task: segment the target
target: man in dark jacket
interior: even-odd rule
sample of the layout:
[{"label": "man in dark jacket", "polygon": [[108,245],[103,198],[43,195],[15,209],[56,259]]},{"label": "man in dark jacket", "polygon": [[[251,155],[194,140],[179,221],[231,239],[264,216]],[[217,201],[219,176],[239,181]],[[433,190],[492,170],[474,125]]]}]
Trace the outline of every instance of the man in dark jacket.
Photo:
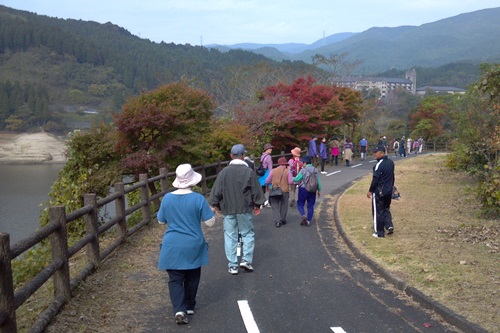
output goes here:
[{"label": "man in dark jacket", "polygon": [[388,234],[392,234],[394,230],[390,208],[394,183],[394,162],[385,155],[385,146],[376,146],[373,152],[377,162],[373,169],[373,175],[371,184],[368,192],[367,193],[367,197],[372,199],[372,212],[374,220],[374,226],[375,232],[372,236],[383,239],[386,229]]},{"label": "man in dark jacket", "polygon": [[260,212],[260,206],[266,201],[256,174],[244,161],[245,149],[243,145],[237,144],[232,147],[231,152],[232,161],[218,175],[213,186],[208,200],[209,204],[221,212],[224,216],[224,229],[225,251],[228,262],[228,272],[233,275],[238,274],[238,260],[237,255],[238,233],[241,234],[243,244],[241,261],[239,266],[247,271],[253,271],[252,262],[255,242],[254,237],[253,214],[258,215]]}]

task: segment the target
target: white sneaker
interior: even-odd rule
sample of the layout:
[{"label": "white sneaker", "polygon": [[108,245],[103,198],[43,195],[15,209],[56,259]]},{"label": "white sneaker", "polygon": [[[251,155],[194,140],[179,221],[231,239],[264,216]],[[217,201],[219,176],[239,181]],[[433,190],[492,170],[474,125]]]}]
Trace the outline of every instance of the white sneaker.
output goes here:
[{"label": "white sneaker", "polygon": [[322,171],[321,174],[327,174],[327,172],[326,171]]},{"label": "white sneaker", "polygon": [[245,261],[242,261],[239,266],[242,268],[246,269],[245,270],[250,272],[254,270],[251,264]]},{"label": "white sneaker", "polygon": [[238,267],[236,266],[232,267],[229,267],[228,272],[229,274],[233,275],[237,275],[238,273]]},{"label": "white sneaker", "polygon": [[188,319],[185,313],[183,312],[177,312],[175,315],[175,320],[178,325],[181,325],[188,324]]}]

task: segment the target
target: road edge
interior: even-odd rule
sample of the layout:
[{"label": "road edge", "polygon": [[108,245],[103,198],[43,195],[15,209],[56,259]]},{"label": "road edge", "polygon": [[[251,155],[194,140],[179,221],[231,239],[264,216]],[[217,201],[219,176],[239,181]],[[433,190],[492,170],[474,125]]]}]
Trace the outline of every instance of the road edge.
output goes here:
[{"label": "road edge", "polygon": [[390,272],[383,268],[358,249],[348,237],[342,227],[337,207],[340,199],[345,191],[360,180],[356,179],[343,187],[334,202],[334,220],[337,231],[353,254],[373,271],[378,274],[390,283],[410,297],[419,304],[425,308],[433,311],[443,318],[447,323],[456,327],[466,332],[475,333],[490,333],[477,324],[473,323],[442,304],[432,299],[415,288],[408,285],[407,283],[391,274]]}]

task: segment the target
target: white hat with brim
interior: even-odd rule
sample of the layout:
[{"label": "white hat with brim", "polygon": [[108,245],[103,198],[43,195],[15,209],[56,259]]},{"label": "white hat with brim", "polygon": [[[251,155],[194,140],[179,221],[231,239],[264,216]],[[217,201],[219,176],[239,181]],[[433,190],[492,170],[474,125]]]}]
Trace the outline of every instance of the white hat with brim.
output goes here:
[{"label": "white hat with brim", "polygon": [[182,164],[177,167],[176,172],[176,177],[172,184],[174,187],[179,189],[186,188],[193,186],[197,184],[201,181],[202,177],[200,173],[195,172],[190,164]]}]

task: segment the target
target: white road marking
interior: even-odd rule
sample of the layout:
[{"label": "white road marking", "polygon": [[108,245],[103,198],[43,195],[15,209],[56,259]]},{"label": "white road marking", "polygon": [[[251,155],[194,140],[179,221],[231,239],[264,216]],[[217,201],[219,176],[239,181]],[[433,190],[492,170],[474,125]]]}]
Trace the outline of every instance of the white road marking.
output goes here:
[{"label": "white road marking", "polygon": [[354,168],[362,165],[363,164],[358,164],[353,166],[350,168]]},{"label": "white road marking", "polygon": [[377,162],[377,160],[370,160],[369,163]]},{"label": "white road marking", "polygon": [[327,177],[340,172],[342,171],[340,170],[333,172],[326,175]]},{"label": "white road marking", "polygon": [[347,333],[340,327],[330,327],[331,330],[335,333]]},{"label": "white road marking", "polygon": [[248,301],[244,300],[240,300],[239,299],[238,304],[240,311],[242,317],[247,331],[249,333],[260,333],[260,332],[255,321],[252,313],[248,304]]}]

